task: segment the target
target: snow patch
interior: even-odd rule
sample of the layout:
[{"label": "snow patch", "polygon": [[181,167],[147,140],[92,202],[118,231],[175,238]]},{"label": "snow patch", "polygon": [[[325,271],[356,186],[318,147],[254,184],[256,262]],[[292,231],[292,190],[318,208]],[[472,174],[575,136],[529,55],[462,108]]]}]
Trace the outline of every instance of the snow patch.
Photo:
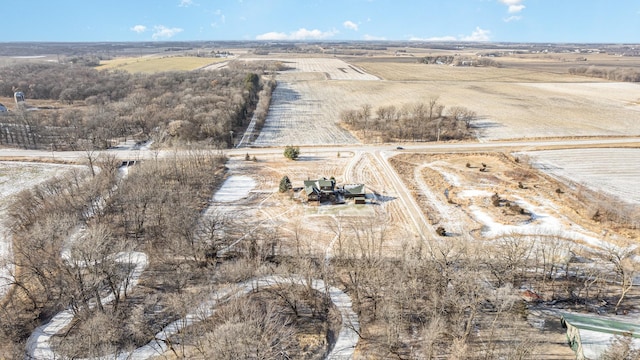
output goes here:
[{"label": "snow patch", "polygon": [[567,230],[557,218],[548,214],[534,211],[535,209],[525,202],[518,202],[519,205],[532,213],[532,221],[521,225],[509,225],[496,222],[490,215],[481,210],[478,206],[472,205],[469,208],[474,218],[483,225],[483,229],[482,233],[486,237],[492,238],[510,234],[537,235],[553,235],[568,239],[576,240],[584,242],[595,248],[605,248],[611,245],[601,240],[574,230]]},{"label": "snow patch", "polygon": [[255,188],[256,182],[251,177],[245,176],[231,176],[224,182],[219,190],[213,195],[213,201],[218,202],[233,202],[244,198],[248,196],[249,192]]},{"label": "snow patch", "polygon": [[460,187],[461,185],[460,180],[457,175],[451,173],[446,171],[445,169],[438,165],[449,166],[448,164],[441,161],[436,161],[426,166],[429,168],[438,172],[442,175],[446,182],[453,186]]}]

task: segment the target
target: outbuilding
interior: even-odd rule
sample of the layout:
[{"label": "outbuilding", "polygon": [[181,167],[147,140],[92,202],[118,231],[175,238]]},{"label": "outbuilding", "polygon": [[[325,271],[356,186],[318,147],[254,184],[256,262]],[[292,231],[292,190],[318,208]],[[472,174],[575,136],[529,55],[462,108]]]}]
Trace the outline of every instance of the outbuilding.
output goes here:
[{"label": "outbuilding", "polygon": [[567,340],[569,345],[575,353],[577,360],[593,359],[597,359],[601,358],[603,354],[611,345],[616,336],[624,337],[629,336],[633,347],[640,348],[640,325],[621,321],[615,318],[601,315],[582,314],[562,312],[561,325],[566,328]]}]

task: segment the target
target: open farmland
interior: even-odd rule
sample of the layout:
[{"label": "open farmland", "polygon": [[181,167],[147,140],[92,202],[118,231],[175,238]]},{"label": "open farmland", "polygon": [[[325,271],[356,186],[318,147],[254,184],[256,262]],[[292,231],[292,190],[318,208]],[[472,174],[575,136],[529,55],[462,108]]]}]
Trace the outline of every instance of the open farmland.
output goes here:
[{"label": "open farmland", "polygon": [[338,59],[326,58],[321,59],[313,58],[300,58],[287,60],[275,59],[282,62],[291,69],[284,73],[275,90],[272,97],[272,103],[263,130],[253,145],[258,146],[275,146],[284,144],[309,145],[352,144],[358,142],[354,137],[336,124],[339,120],[339,114],[349,104],[345,99],[326,92],[322,87],[316,86],[318,81],[335,80],[352,81],[358,83],[378,80],[375,76],[366,73],[361,70]]},{"label": "open farmland", "polygon": [[[400,106],[436,98],[446,107],[464,106],[477,113],[478,119],[475,123],[480,140],[555,137],[610,136],[623,136],[640,133],[640,86],[632,83],[619,83],[568,74],[567,66],[551,71],[544,66],[548,59],[535,62],[542,70],[529,63],[507,68],[479,67],[456,67],[441,65],[427,65],[389,59],[379,60],[320,58],[305,58],[288,60],[277,58],[293,68],[278,75],[279,86],[274,95],[274,102],[263,132],[254,145],[261,146],[284,144],[337,144],[353,142],[334,126],[343,110],[356,109],[367,103],[375,108],[391,105]],[[377,139],[359,139],[366,143]]]},{"label": "open farmland", "polygon": [[133,73],[153,73],[167,71],[189,71],[198,69],[209,65],[226,61],[226,59],[217,58],[201,57],[180,56],[162,57],[155,55],[145,55],[147,56],[136,57],[118,58],[111,60],[102,61],[100,66],[96,67],[100,70],[121,70]]},{"label": "open farmland", "polygon": [[640,176],[640,149],[632,148],[594,148],[586,149],[550,150],[525,153],[531,157],[533,166],[547,173],[571,183],[584,185],[595,190],[607,193],[629,203],[640,204],[640,191],[638,187]]}]

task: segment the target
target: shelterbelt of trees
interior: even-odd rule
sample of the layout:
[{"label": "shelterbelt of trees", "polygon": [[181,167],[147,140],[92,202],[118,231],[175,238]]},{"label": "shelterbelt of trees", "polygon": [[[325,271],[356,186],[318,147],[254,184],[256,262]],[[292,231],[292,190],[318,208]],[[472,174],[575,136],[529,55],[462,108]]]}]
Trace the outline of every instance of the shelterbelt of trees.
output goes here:
[{"label": "shelterbelt of trees", "polygon": [[431,97],[428,101],[404,105],[398,108],[394,105],[378,107],[374,112],[372,105],[366,104],[357,109],[345,110],[340,115],[342,124],[354,131],[361,133],[364,138],[378,137],[386,141],[396,140],[405,141],[433,141],[466,139],[472,137],[474,131],[472,124],[477,118],[476,112],[461,106],[452,106],[445,111],[445,106],[439,103],[438,97]]},{"label": "shelterbelt of trees", "polygon": [[[0,145],[39,149],[73,150],[108,148],[114,139],[133,138],[143,141],[150,139],[169,145],[198,142],[218,147],[229,147],[233,140],[232,131],[236,134],[246,127],[255,112],[260,123],[266,116],[275,81],[262,75],[278,64],[254,63],[231,64],[228,68],[214,71],[164,72],[149,74],[132,74],[121,71],[99,71],[90,67],[74,64],[25,63],[0,68],[0,96],[13,97],[14,91],[23,91],[27,100],[25,105],[0,115]],[[49,106],[32,106],[42,100],[50,100]]]}]

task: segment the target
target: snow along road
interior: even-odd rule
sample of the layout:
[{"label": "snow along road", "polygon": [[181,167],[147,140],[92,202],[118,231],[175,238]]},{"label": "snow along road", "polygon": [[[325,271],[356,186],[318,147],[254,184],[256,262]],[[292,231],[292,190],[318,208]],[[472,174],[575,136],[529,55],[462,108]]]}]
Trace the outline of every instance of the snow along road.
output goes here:
[{"label": "snow along road", "polygon": [[[208,300],[202,303],[184,318],[172,322],[155,335],[153,340],[147,344],[130,352],[125,353],[104,355],[101,359],[137,360],[146,359],[160,355],[169,350],[168,339],[173,335],[178,333],[184,328],[212,316],[216,310],[216,306],[235,298],[257,291],[261,288],[282,285],[295,285],[306,286],[306,280],[301,276],[296,275],[282,276],[273,275],[249,280],[241,283],[228,286],[211,294]],[[319,292],[327,292],[331,300],[339,311],[342,319],[342,325],[338,336],[331,350],[325,358],[329,359],[352,359],[359,337],[359,320],[357,314],[353,311],[350,297],[342,291],[326,284],[323,280],[314,279],[311,284],[313,289]],[[66,357],[56,353],[51,347],[50,341],[52,337],[67,327],[72,321],[74,317],[72,310],[68,309],[57,314],[46,324],[39,327],[33,332],[27,342],[27,352],[30,359],[61,359]],[[131,280],[126,290],[133,288],[147,265],[147,257],[144,253],[133,252],[117,254],[118,261],[136,264],[130,275]],[[103,304],[113,300],[113,297],[104,299]],[[121,292],[125,287],[121,285]]]}]

